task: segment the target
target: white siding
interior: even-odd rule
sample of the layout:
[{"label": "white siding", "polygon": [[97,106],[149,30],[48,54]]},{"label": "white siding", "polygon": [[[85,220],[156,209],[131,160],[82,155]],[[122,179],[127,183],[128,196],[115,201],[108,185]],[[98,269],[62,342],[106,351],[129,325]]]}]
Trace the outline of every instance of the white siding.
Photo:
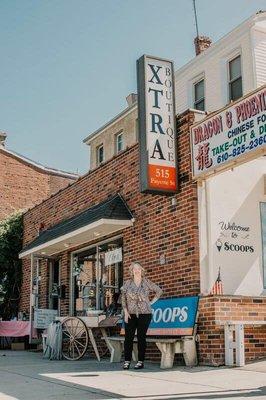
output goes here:
[{"label": "white siding", "polygon": [[[264,16],[254,17],[254,21],[241,25],[237,28],[194,59],[183,67],[176,71],[175,77],[176,83],[176,110],[178,114],[184,112],[186,109],[194,107],[193,91],[193,84],[200,76],[204,75],[205,81],[205,109],[210,112],[221,108],[228,104],[229,100],[228,91],[228,61],[239,54],[241,55],[242,63],[243,94],[246,94],[266,82],[266,47],[265,34],[261,30],[262,23],[266,24],[265,13]],[[260,27],[260,31],[256,31],[256,24]],[[256,18],[261,18],[257,23]],[[255,53],[255,63],[254,60],[254,51]]]},{"label": "white siding", "polygon": [[265,30],[265,31],[257,30],[254,29],[252,33],[253,33],[254,55],[255,59],[256,77],[257,81],[257,85],[258,87],[266,83],[266,25],[266,21],[264,22]]}]

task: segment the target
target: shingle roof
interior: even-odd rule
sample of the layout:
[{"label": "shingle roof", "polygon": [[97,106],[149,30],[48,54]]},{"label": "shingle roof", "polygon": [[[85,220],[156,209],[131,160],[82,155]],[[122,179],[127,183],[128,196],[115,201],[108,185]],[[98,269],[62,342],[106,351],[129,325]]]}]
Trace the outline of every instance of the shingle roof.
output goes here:
[{"label": "shingle roof", "polygon": [[120,194],[116,194],[116,195],[108,199],[103,202],[91,207],[80,213],[55,225],[48,229],[40,233],[40,235],[30,243],[24,247],[21,253],[43,244],[49,241],[60,237],[101,219],[130,220],[134,217],[133,216],[124,199]]}]

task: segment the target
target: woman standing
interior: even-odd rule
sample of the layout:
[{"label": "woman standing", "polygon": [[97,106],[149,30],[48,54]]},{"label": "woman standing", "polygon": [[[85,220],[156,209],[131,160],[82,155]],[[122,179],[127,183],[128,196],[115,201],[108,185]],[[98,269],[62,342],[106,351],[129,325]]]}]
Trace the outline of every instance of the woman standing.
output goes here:
[{"label": "woman standing", "polygon": [[[137,330],[138,352],[138,361],[134,368],[136,369],[140,369],[144,367],[144,363],[146,347],[146,334],[152,318],[152,312],[151,305],[158,300],[162,293],[162,289],[158,286],[146,278],[145,277],[145,271],[141,264],[137,262],[132,262],[130,266],[130,279],[125,282],[121,289],[121,293],[122,307],[124,311],[125,333],[124,351],[125,355],[125,359],[123,369],[129,369],[132,356],[133,344],[136,328]],[[151,302],[149,301],[149,292],[154,292],[155,296]]]}]

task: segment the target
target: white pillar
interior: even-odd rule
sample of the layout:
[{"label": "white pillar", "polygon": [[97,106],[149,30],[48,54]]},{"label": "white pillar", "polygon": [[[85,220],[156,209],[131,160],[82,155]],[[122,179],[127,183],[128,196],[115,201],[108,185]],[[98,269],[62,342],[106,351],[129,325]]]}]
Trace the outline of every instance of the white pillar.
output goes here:
[{"label": "white pillar", "polygon": [[213,277],[213,262],[212,241],[212,235],[211,225],[212,221],[211,216],[211,206],[210,191],[209,182],[207,178],[204,182],[205,192],[205,203],[206,225],[206,233],[207,249],[208,271],[208,293],[209,293],[211,289],[214,282]]},{"label": "white pillar", "polygon": [[30,313],[29,317],[30,323],[30,328],[29,343],[32,343],[32,332],[33,314],[33,280],[34,262],[34,254],[31,254],[31,263],[30,280]]}]

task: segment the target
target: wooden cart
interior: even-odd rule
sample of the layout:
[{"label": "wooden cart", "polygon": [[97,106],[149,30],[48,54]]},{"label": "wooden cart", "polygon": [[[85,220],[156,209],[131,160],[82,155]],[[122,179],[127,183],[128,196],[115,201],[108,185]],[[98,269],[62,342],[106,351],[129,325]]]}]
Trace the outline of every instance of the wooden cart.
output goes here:
[{"label": "wooden cart", "polygon": [[81,359],[87,351],[89,343],[90,341],[91,343],[98,361],[100,361],[100,356],[94,334],[96,330],[100,330],[103,338],[109,350],[111,350],[107,339],[107,328],[115,327],[120,319],[120,316],[105,317],[103,314],[98,316],[80,317],[60,317],[62,328],[62,354],[65,359],[73,361]]}]

